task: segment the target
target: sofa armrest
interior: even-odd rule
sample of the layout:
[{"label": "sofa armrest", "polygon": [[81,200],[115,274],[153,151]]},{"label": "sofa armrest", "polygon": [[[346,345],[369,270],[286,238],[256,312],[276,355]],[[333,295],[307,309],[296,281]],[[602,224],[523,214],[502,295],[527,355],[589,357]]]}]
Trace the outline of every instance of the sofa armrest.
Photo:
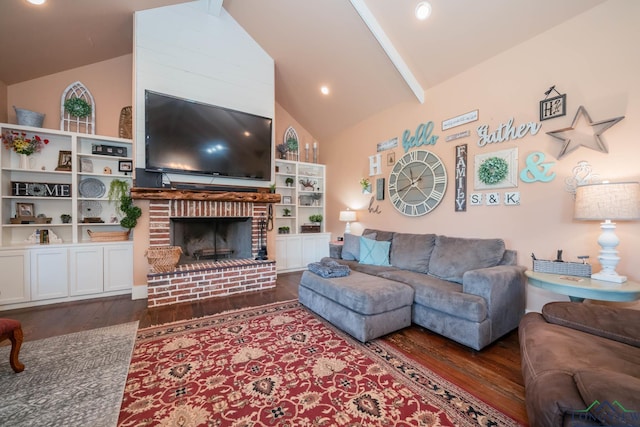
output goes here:
[{"label": "sofa armrest", "polygon": [[524,273],[526,266],[510,266],[500,265],[493,267],[471,270],[464,273],[463,278],[463,292],[479,296],[485,299],[487,304],[488,317],[492,319],[492,335],[496,338],[516,328],[525,310],[526,279]]},{"label": "sofa armrest", "polygon": [[541,312],[547,322],[556,324],[585,332],[634,346],[640,348],[640,311],[631,309],[590,304],[567,302],[554,302],[545,304]]}]

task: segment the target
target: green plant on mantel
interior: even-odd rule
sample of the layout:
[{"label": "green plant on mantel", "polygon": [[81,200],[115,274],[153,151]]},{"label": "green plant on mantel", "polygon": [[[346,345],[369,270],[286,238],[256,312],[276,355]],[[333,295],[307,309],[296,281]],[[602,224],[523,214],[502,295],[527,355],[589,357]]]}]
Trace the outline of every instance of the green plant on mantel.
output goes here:
[{"label": "green plant on mantel", "polygon": [[131,229],[137,225],[137,221],[143,213],[139,207],[133,205],[133,201],[130,195],[128,182],[123,180],[115,179],[111,181],[108,193],[109,202],[116,204],[116,211],[123,216],[119,224],[124,228]]}]

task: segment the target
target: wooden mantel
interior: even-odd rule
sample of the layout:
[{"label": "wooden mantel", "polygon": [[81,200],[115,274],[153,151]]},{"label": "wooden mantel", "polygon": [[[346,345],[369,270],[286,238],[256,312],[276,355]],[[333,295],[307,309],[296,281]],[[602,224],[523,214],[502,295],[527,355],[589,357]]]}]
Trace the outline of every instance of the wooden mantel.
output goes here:
[{"label": "wooden mantel", "polygon": [[135,187],[131,189],[131,197],[135,199],[160,200],[188,200],[211,201],[236,202],[271,203],[279,203],[281,200],[281,195],[267,192],[221,192],[202,190],[191,190],[158,188],[147,188]]}]

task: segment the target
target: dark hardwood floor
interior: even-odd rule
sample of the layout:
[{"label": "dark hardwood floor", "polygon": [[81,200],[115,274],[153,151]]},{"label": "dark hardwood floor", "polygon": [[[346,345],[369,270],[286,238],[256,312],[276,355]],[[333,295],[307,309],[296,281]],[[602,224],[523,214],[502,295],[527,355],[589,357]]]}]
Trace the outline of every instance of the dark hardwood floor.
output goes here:
[{"label": "dark hardwood floor", "polygon": [[[145,300],[132,301],[129,295],[5,311],[0,311],[0,317],[7,317],[19,320],[22,324],[25,342],[58,335],[138,320],[140,328],[181,320],[200,317],[240,308],[255,306],[298,298],[297,289],[301,273],[293,273],[279,274],[276,289],[202,301],[148,309]],[[422,364],[458,386],[490,404],[521,423],[527,424],[517,331],[511,333],[479,352],[470,349],[413,324],[408,328],[382,338],[414,360]]]}]

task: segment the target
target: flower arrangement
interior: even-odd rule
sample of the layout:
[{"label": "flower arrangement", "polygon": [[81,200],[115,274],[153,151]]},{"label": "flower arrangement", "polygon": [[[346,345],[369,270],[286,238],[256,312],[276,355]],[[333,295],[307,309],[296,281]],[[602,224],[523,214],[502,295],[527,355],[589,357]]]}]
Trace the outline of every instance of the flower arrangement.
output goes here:
[{"label": "flower arrangement", "polygon": [[19,132],[14,131],[5,133],[2,137],[3,142],[7,150],[12,150],[19,154],[31,155],[42,150],[45,145],[49,143],[49,139],[43,139],[37,135],[34,135],[33,138],[28,138],[26,132]]},{"label": "flower arrangement", "polygon": [[369,179],[370,178],[361,178],[359,182],[363,192],[370,192],[371,190],[371,183]]},{"label": "flower arrangement", "polygon": [[76,97],[68,98],[64,103],[64,110],[69,114],[74,117],[81,118],[85,118],[89,116],[92,111],[92,107],[84,99]]}]

